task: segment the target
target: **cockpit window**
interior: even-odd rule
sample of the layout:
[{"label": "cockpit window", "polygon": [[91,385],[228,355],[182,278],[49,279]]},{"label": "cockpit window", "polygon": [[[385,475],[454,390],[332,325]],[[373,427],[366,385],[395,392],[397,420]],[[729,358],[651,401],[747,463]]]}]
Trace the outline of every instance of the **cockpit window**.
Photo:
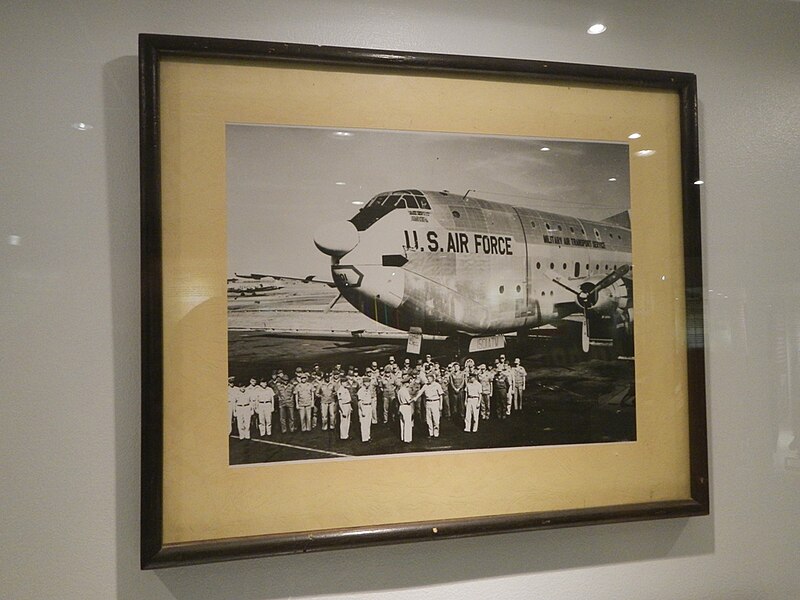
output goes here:
[{"label": "cockpit window", "polygon": [[381,194],[374,197],[349,221],[355,225],[357,231],[363,231],[393,210],[399,208],[419,208],[430,209],[430,205],[422,192],[418,190],[400,190]]},{"label": "cockpit window", "polygon": [[406,193],[402,198],[401,202],[395,206],[399,208],[418,208],[430,210],[430,206],[427,200],[421,193],[417,194]]},{"label": "cockpit window", "polygon": [[374,206],[382,206],[385,202],[388,196],[386,194],[380,195],[374,197],[366,204],[364,208],[368,208]]}]

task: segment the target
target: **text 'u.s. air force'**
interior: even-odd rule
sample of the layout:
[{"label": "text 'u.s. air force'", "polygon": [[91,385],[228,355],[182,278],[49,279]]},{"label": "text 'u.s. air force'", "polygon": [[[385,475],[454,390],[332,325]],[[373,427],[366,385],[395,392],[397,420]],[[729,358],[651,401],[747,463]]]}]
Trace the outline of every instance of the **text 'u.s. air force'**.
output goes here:
[{"label": "text 'u.s. air force'", "polygon": [[406,249],[434,252],[442,252],[468,254],[507,255],[513,255],[512,242],[512,236],[501,236],[490,234],[457,232],[451,231],[447,233],[447,240],[436,231],[429,231],[419,234],[416,230],[412,231],[404,230],[404,237]]}]

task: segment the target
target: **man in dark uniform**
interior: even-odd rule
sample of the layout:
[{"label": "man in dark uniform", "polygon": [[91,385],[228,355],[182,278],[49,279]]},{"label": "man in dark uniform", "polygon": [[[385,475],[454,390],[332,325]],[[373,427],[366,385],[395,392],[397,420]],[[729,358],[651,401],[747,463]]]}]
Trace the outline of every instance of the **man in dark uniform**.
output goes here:
[{"label": "man in dark uniform", "polygon": [[275,403],[274,391],[267,383],[266,377],[261,377],[258,387],[255,389],[256,403],[255,409],[257,417],[258,428],[261,436],[271,436],[272,430],[272,415]]},{"label": "man in dark uniform", "polygon": [[318,393],[319,387],[323,380],[324,374],[319,365],[320,364],[315,363],[310,373],[308,381],[312,384],[314,391],[313,395],[314,399],[312,407],[311,428],[316,429],[320,416],[319,394]]},{"label": "man in dark uniform", "polygon": [[299,381],[294,387],[294,395],[295,405],[300,415],[301,431],[306,432],[311,431],[312,421],[312,411],[314,404],[314,395],[315,390],[313,384],[309,382],[306,374],[302,372],[299,376]]},{"label": "man in dark uniform", "polygon": [[370,366],[366,370],[366,374],[370,376],[371,384],[375,397],[375,401],[372,406],[372,415],[371,420],[372,424],[378,424],[378,408],[381,403],[381,391],[380,378],[381,374],[377,362],[373,361]]},{"label": "man in dark uniform", "polygon": [[331,374],[327,374],[317,387],[317,395],[319,399],[322,426],[322,430],[334,429],[336,420],[337,405],[336,390]]},{"label": "man in dark uniform", "polygon": [[282,433],[294,432],[296,428],[294,414],[295,406],[293,388],[288,381],[286,376],[281,371],[274,383],[274,388],[278,398],[280,424]]},{"label": "man in dark uniform", "polygon": [[409,358],[405,358],[403,364],[402,371],[401,375],[411,377],[412,373],[412,369],[410,360]]},{"label": "man in dark uniform", "polygon": [[514,365],[511,370],[514,381],[514,388],[515,392],[514,396],[513,405],[513,410],[522,410],[522,406],[523,392],[525,391],[527,382],[527,374],[525,368],[521,365],[521,361],[518,357],[514,359]]},{"label": "man in dark uniform", "polygon": [[397,375],[391,365],[387,365],[380,380],[380,384],[382,403],[382,420],[384,424],[388,423],[390,415],[394,418],[397,412],[397,391],[399,383]]},{"label": "man in dark uniform", "polygon": [[478,379],[481,385],[482,390],[481,395],[481,406],[480,413],[481,419],[486,420],[490,419],[491,409],[491,401],[493,393],[493,377],[487,370],[485,364],[480,364],[477,369]]},{"label": "man in dark uniform", "polygon": [[457,361],[453,366],[453,369],[448,380],[448,387],[451,403],[451,407],[454,413],[458,415],[458,422],[462,420],[465,414],[465,404],[464,391],[466,383],[465,373],[461,369],[460,365]]},{"label": "man in dark uniform", "polygon": [[498,368],[495,373],[493,383],[494,396],[493,401],[495,405],[497,417],[504,420],[507,416],[508,391],[510,387],[510,383],[507,376],[506,369],[502,368]]}]

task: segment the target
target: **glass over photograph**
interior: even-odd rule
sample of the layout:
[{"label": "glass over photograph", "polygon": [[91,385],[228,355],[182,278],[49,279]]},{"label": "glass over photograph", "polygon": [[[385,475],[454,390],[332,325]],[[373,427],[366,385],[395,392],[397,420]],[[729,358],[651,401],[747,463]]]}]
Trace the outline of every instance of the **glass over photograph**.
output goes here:
[{"label": "glass over photograph", "polygon": [[226,130],[228,309],[229,465],[306,460],[349,460],[357,457],[425,452],[459,452],[548,445],[635,442],[636,436],[633,281],[631,250],[629,145],[624,143],[418,132],[228,124]]}]

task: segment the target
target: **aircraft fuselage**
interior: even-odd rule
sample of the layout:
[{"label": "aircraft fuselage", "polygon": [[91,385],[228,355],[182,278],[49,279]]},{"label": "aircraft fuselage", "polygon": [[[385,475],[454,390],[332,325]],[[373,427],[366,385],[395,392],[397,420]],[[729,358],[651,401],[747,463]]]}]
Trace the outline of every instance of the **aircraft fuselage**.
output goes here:
[{"label": "aircraft fuselage", "polygon": [[[332,279],[341,293],[358,310],[378,322],[406,331],[417,328],[423,333],[435,335],[467,334],[479,336],[525,330],[549,324],[583,310],[572,290],[588,289],[619,268],[631,268],[631,228],[607,221],[595,221],[444,192],[403,190],[377,195],[344,226],[339,223],[337,232],[323,231],[314,238],[319,249],[332,256]],[[594,293],[585,307],[600,314],[627,309],[632,302],[630,282],[619,279]]]}]

